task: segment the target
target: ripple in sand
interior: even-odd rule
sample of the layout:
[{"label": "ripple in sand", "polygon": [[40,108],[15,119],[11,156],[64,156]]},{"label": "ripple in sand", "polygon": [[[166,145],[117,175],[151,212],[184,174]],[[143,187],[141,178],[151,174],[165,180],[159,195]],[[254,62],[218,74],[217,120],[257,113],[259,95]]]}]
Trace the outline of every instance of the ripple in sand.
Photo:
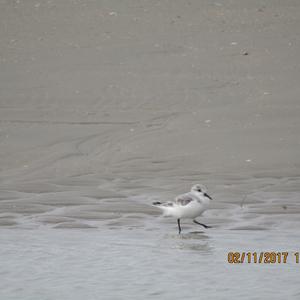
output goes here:
[{"label": "ripple in sand", "polygon": [[10,218],[0,218],[0,226],[13,226],[19,224]]},{"label": "ripple in sand", "polygon": [[65,228],[72,229],[88,229],[97,228],[97,227],[89,225],[84,223],[71,222],[67,222],[65,223],[59,224],[55,226],[54,227],[54,228],[61,229],[67,229]]}]

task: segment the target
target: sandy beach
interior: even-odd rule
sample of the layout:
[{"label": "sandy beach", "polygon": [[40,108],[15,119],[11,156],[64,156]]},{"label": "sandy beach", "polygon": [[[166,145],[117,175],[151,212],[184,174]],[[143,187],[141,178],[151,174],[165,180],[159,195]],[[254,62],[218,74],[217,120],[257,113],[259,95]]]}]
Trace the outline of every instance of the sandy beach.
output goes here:
[{"label": "sandy beach", "polygon": [[[300,197],[300,84],[300,2],[295,0],[285,1],[178,1],[94,1],[90,0],[4,1],[0,2],[0,227],[1,257],[5,262],[1,276],[0,299],[137,299],[143,298],[176,299],[199,299],[199,293],[207,299],[258,299],[263,297],[299,299],[299,291],[294,280],[299,274],[299,266],[292,263],[283,266],[244,266],[238,271],[227,263],[226,253],[232,250],[299,251]],[[178,237],[174,220],[161,217],[151,202],[172,199],[198,182],[205,185],[215,201],[201,219],[213,229],[194,233],[200,229],[187,220],[183,225],[184,235]],[[190,277],[206,274],[205,279],[196,289],[194,280],[178,284],[174,274]],[[230,279],[235,280],[242,289],[230,289]],[[210,289],[223,279],[227,278],[219,289]],[[90,275],[86,281],[81,281],[82,271]],[[51,266],[43,265],[43,259],[49,259]],[[285,287],[280,286],[276,276],[284,281]],[[40,263],[44,266],[37,270],[31,268]],[[264,286],[261,281],[267,277],[271,279]],[[54,289],[59,282],[61,294]],[[67,268],[59,270],[62,263]],[[152,260],[156,261],[151,272]],[[143,250],[147,258],[144,264]]]}]

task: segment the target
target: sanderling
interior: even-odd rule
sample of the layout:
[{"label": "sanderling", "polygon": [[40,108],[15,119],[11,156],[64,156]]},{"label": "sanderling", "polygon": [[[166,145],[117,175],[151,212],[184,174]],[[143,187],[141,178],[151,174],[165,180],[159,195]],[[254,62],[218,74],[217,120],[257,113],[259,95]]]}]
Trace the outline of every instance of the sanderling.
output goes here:
[{"label": "sanderling", "polygon": [[206,188],[203,185],[197,184],[191,187],[191,191],[187,193],[178,196],[172,201],[162,203],[160,202],[153,202],[153,205],[163,210],[163,215],[177,218],[177,222],[178,226],[179,234],[181,233],[180,219],[185,218],[193,219],[193,222],[206,228],[211,228],[208,226],[195,220],[195,218],[199,216],[208,208],[209,204],[212,199],[206,192]]}]

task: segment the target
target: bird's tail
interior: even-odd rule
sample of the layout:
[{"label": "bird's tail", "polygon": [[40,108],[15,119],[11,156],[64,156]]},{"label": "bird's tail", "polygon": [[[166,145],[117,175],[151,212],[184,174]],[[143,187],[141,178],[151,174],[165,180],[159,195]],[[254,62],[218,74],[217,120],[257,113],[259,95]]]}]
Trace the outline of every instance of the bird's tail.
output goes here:
[{"label": "bird's tail", "polygon": [[154,202],[151,204],[161,210],[162,210],[163,214],[163,216],[168,217],[166,216],[171,216],[170,211],[170,206],[166,206],[165,203],[164,203],[157,201],[155,202]]}]

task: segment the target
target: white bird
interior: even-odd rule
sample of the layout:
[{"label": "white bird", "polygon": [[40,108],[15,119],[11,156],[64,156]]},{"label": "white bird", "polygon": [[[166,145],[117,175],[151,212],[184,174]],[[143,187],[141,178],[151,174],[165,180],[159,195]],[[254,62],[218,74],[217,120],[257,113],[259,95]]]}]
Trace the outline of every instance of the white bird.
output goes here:
[{"label": "white bird", "polygon": [[187,193],[177,196],[173,201],[169,201],[164,203],[158,202],[153,202],[153,205],[159,208],[163,211],[163,216],[168,216],[175,217],[177,220],[179,235],[181,232],[180,219],[186,218],[189,219],[193,219],[193,222],[206,228],[211,228],[208,226],[195,220],[195,218],[201,215],[209,206],[211,198],[206,192],[206,188],[203,185],[197,184],[191,187],[191,191]]}]

